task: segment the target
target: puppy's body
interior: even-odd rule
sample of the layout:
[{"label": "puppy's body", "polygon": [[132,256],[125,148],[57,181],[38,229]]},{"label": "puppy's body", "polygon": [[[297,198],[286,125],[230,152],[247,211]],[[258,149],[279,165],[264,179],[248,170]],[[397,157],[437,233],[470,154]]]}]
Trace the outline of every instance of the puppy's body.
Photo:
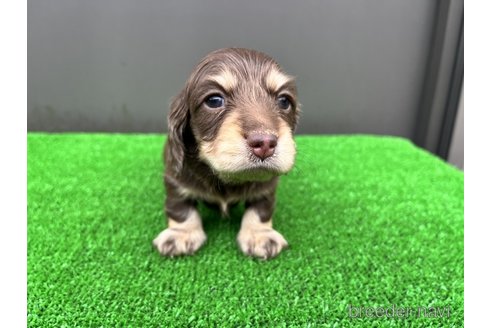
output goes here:
[{"label": "puppy's body", "polygon": [[[210,168],[210,167],[195,156],[188,154],[184,159],[183,167],[180,174],[174,174],[167,169],[165,176],[165,185],[168,192],[168,199],[172,199],[172,196],[179,198],[183,197],[197,200],[201,200],[219,205],[224,213],[228,205],[236,203],[240,201],[250,201],[274,194],[276,186],[278,181],[278,177],[274,177],[266,181],[250,181],[239,183],[228,183],[221,180]],[[169,216],[178,219],[180,216],[175,213]],[[169,196],[170,191],[173,195]]]},{"label": "puppy's body", "polygon": [[196,206],[198,200],[217,203],[225,213],[229,204],[245,201],[246,208],[238,238],[238,244],[245,254],[263,258],[275,257],[287,244],[284,238],[272,228],[272,217],[275,204],[275,192],[279,175],[287,173],[294,165],[295,147],[292,135],[298,120],[298,110],[296,88],[293,79],[282,71],[276,62],[265,54],[253,50],[230,48],[212,52],[198,64],[180,95],[172,102],[169,117],[169,135],[165,150],[166,213],[168,218],[168,228],[156,237],[154,244],[162,254],[170,256],[193,253],[205,242],[206,238]]}]

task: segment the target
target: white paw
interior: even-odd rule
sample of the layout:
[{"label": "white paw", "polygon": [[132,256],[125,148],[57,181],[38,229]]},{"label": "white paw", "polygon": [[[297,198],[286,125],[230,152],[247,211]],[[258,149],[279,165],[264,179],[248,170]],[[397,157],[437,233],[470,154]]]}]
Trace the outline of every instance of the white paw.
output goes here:
[{"label": "white paw", "polygon": [[237,238],[237,241],[243,253],[247,255],[257,257],[263,259],[268,259],[277,256],[282,250],[288,246],[287,242],[281,234],[271,228],[261,228],[259,229],[241,229]]},{"label": "white paw", "polygon": [[158,250],[161,255],[173,257],[173,256],[184,255],[190,255],[197,251],[206,241],[206,236],[202,228],[191,229],[173,228],[169,228],[164,230],[153,240],[153,244]]}]

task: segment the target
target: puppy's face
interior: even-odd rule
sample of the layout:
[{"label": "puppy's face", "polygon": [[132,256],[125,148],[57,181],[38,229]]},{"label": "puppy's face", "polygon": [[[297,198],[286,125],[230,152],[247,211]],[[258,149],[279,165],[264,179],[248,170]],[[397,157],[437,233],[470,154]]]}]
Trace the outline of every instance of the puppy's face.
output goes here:
[{"label": "puppy's face", "polygon": [[284,73],[273,59],[262,53],[245,49],[221,49],[208,55],[197,65],[180,96],[181,102],[175,101],[172,107],[169,122],[172,131],[173,112],[184,111],[188,112],[186,118],[196,143],[199,157],[225,182],[238,183],[248,181],[263,181],[287,172],[293,167],[296,150],[293,135],[299,113],[295,83],[293,78]]}]

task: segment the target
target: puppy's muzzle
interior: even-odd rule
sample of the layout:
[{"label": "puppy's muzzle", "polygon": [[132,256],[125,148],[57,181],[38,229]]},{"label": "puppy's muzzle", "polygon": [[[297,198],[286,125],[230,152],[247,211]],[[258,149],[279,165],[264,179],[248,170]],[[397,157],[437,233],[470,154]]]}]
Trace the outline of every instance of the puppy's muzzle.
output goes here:
[{"label": "puppy's muzzle", "polygon": [[263,161],[274,154],[278,139],[274,134],[251,133],[246,136],[246,140],[248,145],[251,149],[252,153],[259,159]]}]

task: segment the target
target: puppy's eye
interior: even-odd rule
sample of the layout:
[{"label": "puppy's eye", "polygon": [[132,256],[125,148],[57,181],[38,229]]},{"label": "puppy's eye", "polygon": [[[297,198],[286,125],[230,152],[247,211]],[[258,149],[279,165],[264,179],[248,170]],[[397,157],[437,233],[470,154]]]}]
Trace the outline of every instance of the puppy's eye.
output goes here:
[{"label": "puppy's eye", "polygon": [[291,102],[288,97],[284,96],[281,96],[277,98],[277,103],[279,107],[280,108],[286,110],[290,108],[291,106]]},{"label": "puppy's eye", "polygon": [[218,95],[212,95],[205,99],[205,104],[210,108],[219,108],[224,106],[225,102],[224,98],[222,96]]}]

